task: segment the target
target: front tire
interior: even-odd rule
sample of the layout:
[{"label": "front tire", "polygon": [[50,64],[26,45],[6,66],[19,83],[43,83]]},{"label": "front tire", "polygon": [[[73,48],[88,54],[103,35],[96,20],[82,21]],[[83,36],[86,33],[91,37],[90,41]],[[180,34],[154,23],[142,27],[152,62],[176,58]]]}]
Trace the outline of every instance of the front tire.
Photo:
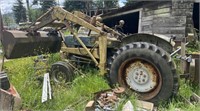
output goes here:
[{"label": "front tire", "polygon": [[69,65],[69,63],[61,61],[54,63],[51,68],[50,72],[50,76],[52,80],[56,83],[62,83],[71,82],[73,80],[74,76],[73,68]]},{"label": "front tire", "polygon": [[178,88],[178,75],[177,77],[175,66],[171,58],[167,52],[160,48],[152,44],[147,43],[143,42],[136,42],[134,43],[128,44],[117,51],[111,59],[111,62],[107,65],[109,65],[109,79],[112,86],[118,84],[135,92],[138,94],[140,99],[142,100],[146,100],[155,103],[153,104],[158,104],[159,102],[168,100],[168,99],[177,94]]}]

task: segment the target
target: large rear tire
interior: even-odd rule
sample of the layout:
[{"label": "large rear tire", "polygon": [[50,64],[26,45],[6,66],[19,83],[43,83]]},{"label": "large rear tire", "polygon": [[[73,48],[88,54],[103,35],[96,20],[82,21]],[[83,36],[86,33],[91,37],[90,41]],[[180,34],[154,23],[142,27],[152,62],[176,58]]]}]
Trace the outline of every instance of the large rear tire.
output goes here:
[{"label": "large rear tire", "polygon": [[136,42],[134,43],[128,44],[125,46],[119,49],[113,56],[110,63],[108,63],[109,71],[109,80],[112,85],[112,86],[117,84],[133,91],[136,92],[141,100],[146,100],[152,102],[157,105],[160,102],[168,100],[177,93],[178,89],[178,77],[176,73],[175,65],[172,60],[168,53],[162,49],[152,44],[147,43],[143,42]]}]

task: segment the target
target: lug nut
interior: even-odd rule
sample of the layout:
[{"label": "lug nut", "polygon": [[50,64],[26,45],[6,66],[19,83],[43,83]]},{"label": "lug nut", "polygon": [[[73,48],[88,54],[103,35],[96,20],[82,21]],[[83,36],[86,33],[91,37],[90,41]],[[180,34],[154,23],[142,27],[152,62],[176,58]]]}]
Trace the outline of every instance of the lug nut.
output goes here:
[{"label": "lug nut", "polygon": [[135,77],[135,79],[138,79],[138,77]]}]

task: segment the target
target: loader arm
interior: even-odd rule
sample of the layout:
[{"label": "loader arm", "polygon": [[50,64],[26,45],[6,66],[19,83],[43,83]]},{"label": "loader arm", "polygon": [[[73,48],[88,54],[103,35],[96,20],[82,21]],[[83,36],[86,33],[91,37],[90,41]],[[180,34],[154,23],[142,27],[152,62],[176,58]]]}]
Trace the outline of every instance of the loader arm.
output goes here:
[{"label": "loader arm", "polygon": [[[55,23],[53,22],[58,21],[61,23],[66,26],[73,35],[73,36],[80,44],[90,57],[96,65],[97,66],[99,67],[102,74],[103,74],[107,71],[105,69],[106,65],[107,47],[107,34],[106,32],[102,30],[103,28],[103,24],[102,23],[102,28],[102,29],[99,29],[99,28],[94,25],[96,24],[92,24],[80,17],[76,16],[76,15],[69,12],[60,7],[54,6],[56,7],[53,7],[39,18],[36,21],[36,22],[31,25],[27,30],[30,33],[32,33],[32,36],[38,30],[43,27]],[[86,46],[82,41],[77,35],[74,31],[70,24],[71,22],[77,24],[97,33],[98,35],[98,42],[99,48],[98,52],[99,56],[99,61],[97,61],[97,60],[90,50]],[[101,24],[99,23],[98,24],[99,27]]]},{"label": "loader arm", "polygon": [[[106,32],[113,34],[116,38],[116,36],[119,37],[123,36],[123,35],[109,27],[103,24],[98,21],[97,20],[95,25],[99,27],[102,27],[103,25],[104,30],[108,31]],[[91,21],[92,18],[89,16],[79,11],[74,11],[74,15],[75,15],[83,19],[88,22],[92,22]]]},{"label": "loader arm", "polygon": [[61,23],[65,24],[66,21],[68,21],[72,22],[76,24],[78,24],[87,28],[99,34],[104,32],[102,31],[93,25],[84,20],[85,19],[80,18],[73,14],[67,11],[60,7],[56,6],[54,7],[53,7],[39,18],[27,29],[29,33],[30,32],[35,32],[39,29],[50,24],[51,24],[56,20],[60,21]]}]

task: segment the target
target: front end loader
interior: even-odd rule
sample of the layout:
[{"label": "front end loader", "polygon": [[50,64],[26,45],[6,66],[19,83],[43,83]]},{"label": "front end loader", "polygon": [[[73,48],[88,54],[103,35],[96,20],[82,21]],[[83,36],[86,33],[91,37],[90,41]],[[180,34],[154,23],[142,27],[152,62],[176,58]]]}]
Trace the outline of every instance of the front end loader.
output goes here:
[{"label": "front end loader", "polygon": [[[37,55],[49,52],[50,53],[61,52],[65,59],[74,59],[80,61],[91,61],[95,66],[99,68],[101,73],[108,77],[109,84],[113,87],[119,85],[129,90],[138,94],[140,99],[150,101],[156,104],[162,101],[165,101],[174,96],[175,96],[178,90],[178,78],[176,71],[175,65],[169,54],[172,50],[174,42],[167,37],[162,35],[150,34],[136,34],[127,36],[101,23],[99,17],[90,17],[80,12],[74,11],[76,12],[71,13],[59,7],[53,7],[28,27],[22,31],[11,31],[3,30],[1,31],[2,35],[1,39],[6,58],[11,59]],[[73,67],[66,62],[60,61],[53,64],[51,70],[50,74],[55,82],[59,82],[60,74],[67,82],[72,80],[73,72]],[[65,38],[61,31],[63,28],[67,28],[71,34]],[[47,26],[53,29],[49,31],[40,31],[40,29]],[[79,28],[78,32],[74,31],[75,26]],[[148,40],[144,39],[144,40],[140,38],[148,38]]]}]

